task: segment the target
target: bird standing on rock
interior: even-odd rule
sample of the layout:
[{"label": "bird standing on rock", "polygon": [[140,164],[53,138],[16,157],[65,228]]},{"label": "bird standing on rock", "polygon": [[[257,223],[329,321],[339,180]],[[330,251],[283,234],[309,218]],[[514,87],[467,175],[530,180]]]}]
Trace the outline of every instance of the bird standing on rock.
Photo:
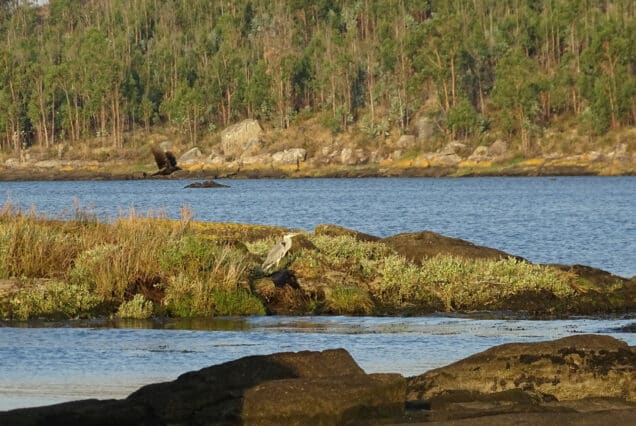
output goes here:
[{"label": "bird standing on rock", "polygon": [[292,243],[292,238],[299,234],[295,233],[283,235],[283,238],[276,243],[269,252],[265,260],[262,265],[263,271],[267,272],[274,267],[277,267],[281,260],[287,253],[291,249]]}]

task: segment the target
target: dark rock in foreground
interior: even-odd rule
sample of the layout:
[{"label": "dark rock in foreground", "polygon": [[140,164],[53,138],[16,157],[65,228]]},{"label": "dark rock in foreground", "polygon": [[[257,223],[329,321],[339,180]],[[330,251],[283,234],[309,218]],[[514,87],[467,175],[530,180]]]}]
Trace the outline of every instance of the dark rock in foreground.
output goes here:
[{"label": "dark rock in foreground", "polygon": [[546,342],[501,345],[448,366],[406,380],[398,374],[365,374],[346,351],[341,349],[318,352],[282,353],[264,356],[253,356],[184,374],[175,381],[144,386],[124,400],[85,400],[44,407],[21,409],[0,413],[0,425],[230,425],[239,424],[252,425],[421,424],[494,425],[527,424],[621,425],[636,424],[636,349],[608,336],[582,335]]},{"label": "dark rock in foreground", "polygon": [[399,374],[365,374],[346,351],[340,349],[316,352],[282,353],[264,356],[253,356],[184,374],[175,381],[144,386],[124,400],[110,401],[87,400],[30,409],[20,409],[0,414],[0,424],[23,425],[165,425],[257,424],[262,425],[299,424],[339,424],[345,422],[400,416],[403,412],[407,381]]}]

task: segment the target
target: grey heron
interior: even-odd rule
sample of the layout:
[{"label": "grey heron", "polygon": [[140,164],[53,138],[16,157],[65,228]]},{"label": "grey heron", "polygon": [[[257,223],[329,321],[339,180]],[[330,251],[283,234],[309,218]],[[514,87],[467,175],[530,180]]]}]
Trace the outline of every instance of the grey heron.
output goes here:
[{"label": "grey heron", "polygon": [[292,238],[299,234],[295,233],[284,235],[282,239],[277,242],[270,250],[265,260],[262,265],[262,269],[266,272],[272,268],[278,265],[280,261],[287,253],[290,249],[292,245]]}]

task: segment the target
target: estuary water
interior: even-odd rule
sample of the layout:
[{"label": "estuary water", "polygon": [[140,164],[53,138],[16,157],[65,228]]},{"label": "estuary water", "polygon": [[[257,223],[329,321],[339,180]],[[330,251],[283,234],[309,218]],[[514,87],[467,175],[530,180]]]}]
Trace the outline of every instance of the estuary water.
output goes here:
[{"label": "estuary water", "polygon": [[636,333],[621,332],[621,328],[634,322],[627,319],[580,319],[541,321],[505,319],[475,319],[434,316],[417,318],[337,317],[256,317],[157,323],[153,322],[85,323],[46,324],[29,323],[0,327],[0,410],[57,403],[71,400],[91,398],[123,398],[141,386],[150,383],[173,380],[183,373],[249,355],[265,354],[283,351],[320,350],[332,348],[346,348],[366,372],[396,372],[405,375],[417,375],[431,369],[445,365],[498,344],[553,339],[581,333],[603,333],[624,340],[630,345],[636,345]]},{"label": "estuary water", "polygon": [[137,214],[159,213],[178,218],[182,207],[190,209],[196,221],[222,221],[276,225],[309,230],[321,223],[332,223],[383,237],[398,233],[428,230],[506,251],[534,262],[591,265],[628,278],[636,274],[636,177],[532,177],[506,178],[440,178],[302,179],[218,180],[231,188],[183,188],[193,181],[173,180],[6,182],[0,182],[0,199],[28,210],[33,205],[39,211],[55,216],[72,215],[74,203],[105,220],[111,220],[134,209]]},{"label": "estuary water", "polygon": [[[189,208],[195,220],[267,224],[309,230],[321,223],[332,223],[380,236],[427,230],[500,249],[535,262],[591,265],[627,277],[636,276],[636,177],[519,178],[218,180],[231,188],[211,189],[183,189],[190,181],[168,180],[100,181],[0,182],[0,201],[25,209],[31,208],[54,217],[72,218],[74,204],[108,222],[134,209],[140,216],[150,212],[178,219],[181,208]],[[144,384],[175,379],[178,374],[248,355],[345,347],[366,372],[394,372],[414,376],[502,343],[552,339],[580,333],[604,333],[636,346],[636,335],[620,329],[634,322],[634,313],[624,318],[591,318],[545,321],[510,319],[473,319],[443,316],[412,318],[283,317],[234,318],[196,321],[132,322],[0,323],[0,410],[88,398],[122,398]]]}]

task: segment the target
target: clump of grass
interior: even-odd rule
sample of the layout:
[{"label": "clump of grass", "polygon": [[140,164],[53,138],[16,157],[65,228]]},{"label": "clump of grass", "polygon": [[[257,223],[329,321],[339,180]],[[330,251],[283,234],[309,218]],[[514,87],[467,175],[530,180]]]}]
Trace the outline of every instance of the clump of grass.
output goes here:
[{"label": "clump of grass", "polygon": [[416,308],[421,310],[432,311],[436,310],[440,308],[440,303],[439,299],[431,287],[427,283],[424,278],[421,268],[398,255],[392,255],[386,257],[379,268],[381,278],[379,283],[376,288],[378,299],[387,306],[398,309],[407,308]]},{"label": "clump of grass", "polygon": [[374,242],[360,241],[353,236],[347,235],[339,236],[315,236],[311,238],[313,244],[334,263],[342,262],[348,259],[354,259],[377,260],[394,253],[389,247],[379,242]]},{"label": "clump of grass", "polygon": [[519,294],[546,291],[561,299],[567,298],[576,294],[570,283],[571,275],[551,267],[540,265],[535,265],[512,258],[497,260],[468,260],[450,256],[437,256],[424,263],[422,269],[424,280],[429,283],[444,302],[446,310],[473,309],[502,309],[507,298]]},{"label": "clump of grass", "polygon": [[217,290],[212,292],[211,297],[213,304],[214,316],[245,315],[264,315],[266,312],[265,308],[260,300],[252,294],[244,290],[240,290],[232,292],[230,291]]},{"label": "clump of grass", "polygon": [[399,256],[390,256],[385,259],[380,271],[382,277],[376,289],[378,299],[386,305],[398,309],[413,308],[429,310],[442,310],[505,309],[506,300],[514,296],[533,293],[548,292],[558,299],[566,299],[576,294],[571,285],[572,276],[562,271],[547,266],[535,265],[512,258],[499,260],[483,259],[467,259],[453,256],[439,255],[424,262],[420,268]]},{"label": "clump of grass", "polygon": [[259,256],[263,257],[267,255],[275,243],[276,242],[276,238],[266,238],[253,241],[244,243],[250,252]]},{"label": "clump of grass", "polygon": [[[377,275],[379,262],[386,257],[394,254],[393,250],[387,246],[379,242],[369,242],[357,240],[354,236],[344,235],[340,236],[314,236],[311,240],[320,252],[320,262],[323,262],[334,268],[344,268],[348,270],[353,271],[365,279],[370,279]],[[318,260],[314,259],[314,263]]]},{"label": "clump of grass", "polygon": [[165,302],[168,312],[174,316],[181,317],[194,317],[240,315],[258,315],[265,314],[265,308],[259,299],[244,289],[225,289],[216,282],[207,280],[188,280],[183,274],[171,279],[167,288]]},{"label": "clump of grass", "polygon": [[55,281],[40,284],[31,281],[22,283],[19,291],[10,298],[7,311],[3,316],[16,319],[25,320],[36,318],[56,318],[69,319],[92,315],[97,308],[103,303],[103,299],[93,293],[87,287]]},{"label": "clump of grass", "polygon": [[32,278],[58,278],[62,277],[80,248],[77,236],[71,233],[65,232],[64,227],[51,227],[30,215],[18,214],[12,217],[2,217],[0,224],[0,272],[3,278],[13,277]]},{"label": "clump of grass", "polygon": [[336,314],[345,315],[368,315],[372,313],[374,308],[374,304],[368,292],[360,288],[353,286],[336,286],[331,292],[327,293],[325,305],[326,311]]},{"label": "clump of grass", "polygon": [[153,315],[154,309],[154,304],[148,300],[141,294],[137,294],[130,300],[122,303],[119,307],[115,317],[127,319],[148,319]]}]

